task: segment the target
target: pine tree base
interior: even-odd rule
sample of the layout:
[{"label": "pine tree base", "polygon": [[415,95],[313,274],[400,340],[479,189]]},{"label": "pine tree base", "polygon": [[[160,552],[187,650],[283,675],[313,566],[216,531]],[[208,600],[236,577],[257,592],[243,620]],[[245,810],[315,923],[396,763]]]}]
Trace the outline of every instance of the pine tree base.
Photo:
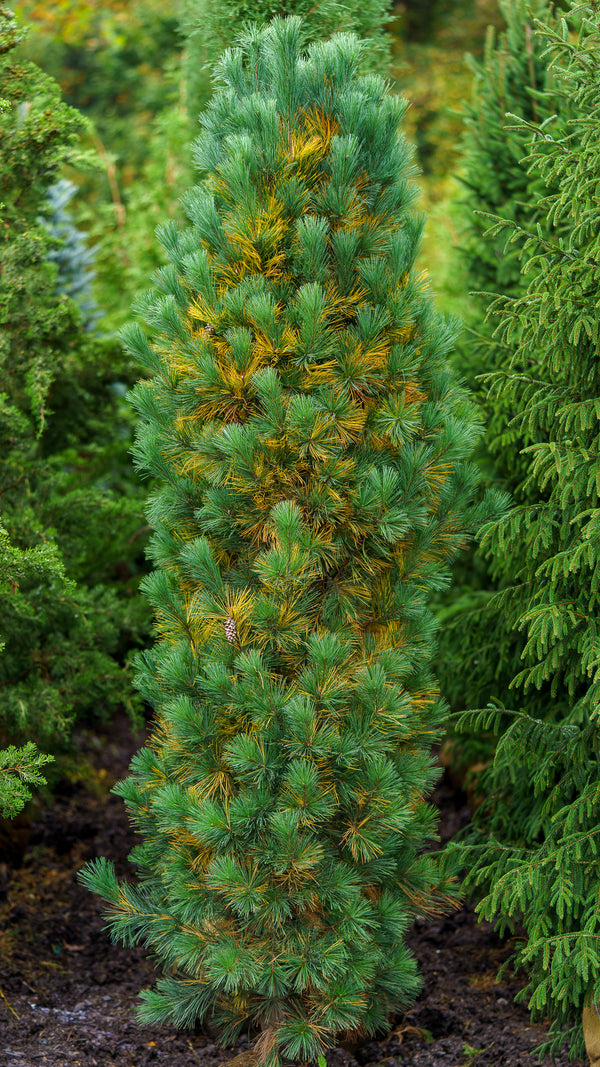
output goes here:
[{"label": "pine tree base", "polygon": [[586,1049],[590,1062],[590,1067],[600,1067],[600,1013],[597,1005],[593,1002],[592,1005],[584,1007],[582,1018],[585,1043]]},{"label": "pine tree base", "polygon": [[241,1053],[229,1060],[224,1061],[217,1066],[219,1067],[256,1067],[260,1057],[255,1050],[251,1049]]}]

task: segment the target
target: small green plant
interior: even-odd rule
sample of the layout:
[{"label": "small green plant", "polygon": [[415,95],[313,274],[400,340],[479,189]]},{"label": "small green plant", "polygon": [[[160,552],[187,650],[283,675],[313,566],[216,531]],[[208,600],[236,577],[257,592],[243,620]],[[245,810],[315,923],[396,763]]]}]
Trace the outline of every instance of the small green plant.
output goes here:
[{"label": "small green plant", "polygon": [[462,1047],[462,1056],[464,1057],[464,1061],[462,1067],[472,1067],[478,1056],[483,1052],[488,1050],[485,1048],[477,1048],[472,1046],[465,1042]]}]

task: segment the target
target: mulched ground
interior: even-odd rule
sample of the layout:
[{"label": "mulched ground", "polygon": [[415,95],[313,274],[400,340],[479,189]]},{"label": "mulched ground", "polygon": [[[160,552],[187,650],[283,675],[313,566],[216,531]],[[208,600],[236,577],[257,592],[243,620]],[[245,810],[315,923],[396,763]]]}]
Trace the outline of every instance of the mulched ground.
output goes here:
[{"label": "mulched ground", "polygon": [[[103,855],[114,860],[120,874],[132,873],[125,857],[134,842],[121,801],[108,793],[109,786],[126,774],[130,756],[143,739],[132,740],[125,723],[120,723],[101,746],[85,750],[89,766],[79,782],[63,783],[52,806],[38,813],[32,827],[23,827],[21,843],[0,837],[0,1067],[76,1066],[85,1067],[215,1067],[245,1049],[245,1042],[223,1053],[208,1036],[162,1028],[140,1028],[135,1021],[136,996],[141,987],[152,984],[154,972],[141,950],[115,948],[103,932],[101,902],[77,884],[76,872],[88,858]],[[530,1053],[544,1038],[544,1027],[530,1025],[527,1010],[513,1001],[522,984],[512,976],[496,985],[495,972],[510,952],[510,943],[500,942],[487,923],[478,924],[467,906],[439,921],[417,924],[410,939],[424,975],[424,992],[411,1012],[396,1021],[392,1033],[351,1052],[340,1048],[328,1055],[328,1067],[522,1067],[536,1064]],[[443,781],[434,798],[440,807],[443,838],[454,832],[468,817],[464,795]],[[557,1067],[567,1067],[567,1055],[557,1059]],[[29,832],[25,853],[19,866],[19,856]]]}]

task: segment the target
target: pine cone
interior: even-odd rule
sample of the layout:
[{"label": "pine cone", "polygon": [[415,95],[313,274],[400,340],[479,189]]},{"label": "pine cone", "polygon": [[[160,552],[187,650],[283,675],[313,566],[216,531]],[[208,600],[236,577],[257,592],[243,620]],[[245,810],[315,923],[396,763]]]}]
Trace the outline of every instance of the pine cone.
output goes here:
[{"label": "pine cone", "polygon": [[230,643],[234,643],[237,637],[237,633],[236,626],[234,619],[230,616],[228,616],[225,622],[225,632],[227,639]]}]

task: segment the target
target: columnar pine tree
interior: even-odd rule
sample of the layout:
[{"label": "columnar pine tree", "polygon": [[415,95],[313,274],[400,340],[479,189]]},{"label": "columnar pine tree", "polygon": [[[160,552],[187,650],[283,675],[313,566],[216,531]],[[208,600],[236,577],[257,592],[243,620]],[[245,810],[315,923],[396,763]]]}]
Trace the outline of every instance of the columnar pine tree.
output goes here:
[{"label": "columnar pine tree", "polygon": [[[600,12],[597,5],[574,5],[572,23],[562,20],[556,29],[538,23],[535,30],[551,54],[552,66],[568,118],[565,126],[548,124],[530,144],[526,167],[549,191],[531,209],[544,217],[540,228],[524,223],[510,228],[516,235],[528,287],[521,297],[499,298],[493,306],[500,345],[517,338],[510,366],[492,375],[489,400],[513,411],[514,430],[532,442],[523,451],[530,471],[524,486],[524,503],[488,530],[482,544],[501,592],[498,599],[508,627],[523,635],[523,655],[514,668],[512,726],[501,738],[465,859],[471,883],[485,890],[478,911],[503,929],[519,920],[526,934],[516,957],[529,973],[528,997],[532,1013],[553,1018],[552,1047],[556,1050],[567,1033],[575,1053],[582,1049],[581,1012],[595,998],[600,1005],[600,932],[597,804],[600,791],[600,658],[597,636],[600,624],[599,453],[600,392],[598,306],[600,295],[600,207],[595,191],[600,180],[600,109],[596,74],[600,48]],[[488,728],[500,714],[489,711],[483,721]],[[499,219],[497,233],[510,225]],[[543,695],[543,720],[537,713]]]},{"label": "columnar pine tree", "polygon": [[247,32],[218,68],[220,86],[203,117],[195,160],[209,178],[185,197],[191,228],[164,227],[160,236],[171,261],[142,305],[150,339],[137,325],[128,329],[128,344],[154,375],[134,391],[142,421],[137,450],[139,467],[161,482],[149,506],[156,569],[145,585],[156,617],[156,645],[140,662],[140,689],[156,709],[155,729],[118,791],[142,839],[132,854],[138,882],[118,882],[112,865],[101,859],[85,870],[84,882],[107,899],[113,938],[147,944],[167,974],[142,995],[141,1019],[189,1026],[203,1019],[228,1043],[245,1027],[257,1038],[252,1058],[258,1063],[314,1059],[341,1034],[372,1034],[415,997],[420,981],[403,936],[413,917],[436,909],[447,892],[422,844],[435,832],[435,815],[424,799],[435,776],[430,753],[442,711],[430,666],[435,632],[428,599],[446,580],[447,565],[461,546],[474,473],[465,460],[475,436],[471,416],[446,367],[455,329],[434,313],[425,278],[414,267],[422,221],[413,214],[412,153],[397,129],[405,106],[376,75],[359,76],[361,44],[345,33],[301,51],[301,22],[290,17]]},{"label": "columnar pine tree", "polygon": [[344,5],[335,0],[319,0],[318,4],[310,0],[181,0],[181,28],[185,41],[184,62],[183,66],[186,88],[186,103],[195,138],[197,131],[197,117],[209,98],[211,90],[211,70],[231,40],[232,33],[239,33],[247,22],[263,23],[276,16],[284,17],[291,15],[302,17],[306,39],[323,40],[338,31],[354,32],[364,39],[364,48],[361,60],[363,68],[381,71],[389,59],[389,39],[385,28],[390,19],[390,0],[345,0]]},{"label": "columnar pine tree", "polygon": [[[154,114],[150,129],[152,149],[134,182],[127,185],[120,211],[120,223],[109,236],[110,255],[102,257],[99,263],[100,290],[114,308],[110,321],[114,328],[120,327],[128,316],[133,295],[145,285],[151,272],[163,264],[162,251],[154,240],[154,230],[167,216],[182,222],[178,199],[195,178],[190,148],[198,133],[198,117],[211,96],[211,69],[237,33],[250,21],[263,24],[275,16],[297,15],[303,18],[306,36],[312,40],[324,40],[338,30],[353,31],[365,39],[361,63],[364,69],[382,71],[386,68],[390,52],[387,25],[391,18],[389,0],[320,0],[316,3],[311,0],[180,0],[177,5],[182,51],[168,61],[162,81],[164,98],[161,109]],[[106,243],[106,232],[100,236]]]}]

